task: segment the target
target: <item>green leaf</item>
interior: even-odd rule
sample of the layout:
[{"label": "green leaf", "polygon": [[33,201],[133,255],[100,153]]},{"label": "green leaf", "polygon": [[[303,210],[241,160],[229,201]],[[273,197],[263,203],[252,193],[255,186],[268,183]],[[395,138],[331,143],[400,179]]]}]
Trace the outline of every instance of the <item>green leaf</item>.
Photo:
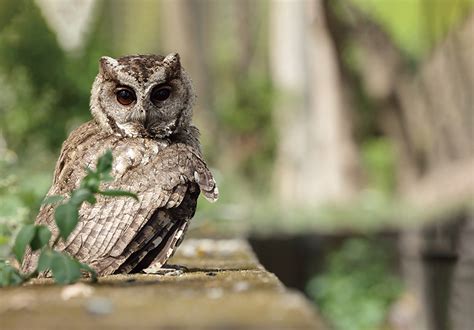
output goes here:
[{"label": "green leaf", "polygon": [[95,204],[97,201],[95,196],[94,195],[93,193],[87,200],[87,202],[89,202],[91,204]]},{"label": "green leaf", "polygon": [[73,191],[69,202],[77,206],[77,207],[81,205],[84,201],[94,201],[95,203],[95,199],[93,194],[90,189],[84,188],[80,188],[78,189]]},{"label": "green leaf", "polygon": [[35,227],[35,234],[33,238],[30,243],[30,246],[33,251],[37,250],[42,248],[48,244],[51,237],[51,231],[44,225],[38,225],[36,226]]},{"label": "green leaf", "polygon": [[2,260],[1,262],[0,260],[0,287],[12,286],[21,284],[24,281],[21,275],[18,270],[10,265],[6,262]]},{"label": "green leaf", "polygon": [[52,273],[56,283],[63,284],[68,284],[76,282],[81,276],[80,266],[76,260],[67,255],[54,251],[50,266]]},{"label": "green leaf", "polygon": [[61,202],[65,199],[65,196],[59,195],[52,195],[50,196],[46,196],[42,202],[42,204],[57,204]]},{"label": "green leaf", "polygon": [[14,246],[13,247],[13,251],[15,255],[15,256],[19,263],[22,263],[23,258],[26,248],[30,243],[34,237],[35,235],[36,230],[34,225],[30,224],[31,225],[25,225],[19,232],[15,240]]},{"label": "green leaf", "polygon": [[53,250],[49,249],[45,249],[41,251],[38,261],[37,267],[37,271],[40,272],[46,271],[51,268],[51,264],[55,253]]},{"label": "green leaf", "polygon": [[76,260],[76,261],[79,265],[80,269],[85,271],[89,273],[91,277],[92,282],[97,282],[97,274],[95,270],[93,269],[88,265],[80,262]]},{"label": "green leaf", "polygon": [[98,160],[96,169],[97,173],[102,174],[111,172],[113,159],[112,153],[110,149],[108,149]]},{"label": "green leaf", "polygon": [[72,231],[73,231],[77,224],[78,220],[78,210],[76,206],[72,203],[67,203],[61,205],[56,208],[55,215],[55,221],[58,227],[60,232],[60,236],[61,236],[65,242]]},{"label": "green leaf", "polygon": [[128,191],[118,190],[110,189],[112,190],[99,191],[98,193],[102,195],[109,196],[122,196],[131,197],[138,201],[138,196],[134,193]]},{"label": "green leaf", "polygon": [[[55,282],[62,283],[69,283],[78,279],[77,274],[77,269],[82,270],[89,273],[93,282],[97,282],[97,275],[96,271],[86,264],[79,262],[78,260],[53,250],[49,249],[44,249],[41,253],[38,260],[37,271],[40,272],[46,271],[51,269],[53,272],[53,267],[58,267],[54,270],[56,273],[56,275],[52,274],[59,279]],[[77,267],[71,265],[70,262],[75,263]],[[65,267],[65,269],[58,269],[61,267]]]},{"label": "green leaf", "polygon": [[97,192],[99,188],[100,182],[100,178],[98,174],[88,169],[89,174],[88,174],[82,179],[81,184],[81,188],[83,188],[87,189],[93,193]]},{"label": "green leaf", "polygon": [[110,182],[114,180],[114,178],[108,173],[104,173],[103,175],[102,173],[101,180],[101,181],[106,182]]}]

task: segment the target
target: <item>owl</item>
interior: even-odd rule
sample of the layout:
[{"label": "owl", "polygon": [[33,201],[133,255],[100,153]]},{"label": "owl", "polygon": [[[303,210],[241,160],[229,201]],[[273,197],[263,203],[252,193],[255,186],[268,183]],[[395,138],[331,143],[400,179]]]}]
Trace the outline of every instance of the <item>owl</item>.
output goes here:
[{"label": "owl", "polygon": [[[182,240],[196,209],[197,199],[201,191],[206,199],[213,202],[218,199],[218,187],[202,156],[198,129],[192,125],[192,108],[195,97],[189,76],[181,66],[179,55],[174,53],[165,57],[156,55],[138,55],[118,58],[102,57],[99,64],[99,72],[92,86],[90,108],[93,119],[73,131],[64,143],[55,168],[53,183],[47,195],[67,195],[80,186],[81,179],[86,175],[86,168],[93,168],[98,158],[110,149],[114,157],[112,172],[115,181],[104,183],[103,189],[120,189],[136,193],[139,199],[98,197],[95,205],[85,203],[80,207],[78,224],[67,240],[56,245],[57,250],[64,251],[96,270],[99,275],[139,272],[151,265],[155,268],[161,267],[172,255]],[[53,234],[52,241],[59,235],[54,219],[54,205],[43,205],[34,223],[47,225]],[[34,271],[39,254],[27,251],[21,269],[26,272]]]}]

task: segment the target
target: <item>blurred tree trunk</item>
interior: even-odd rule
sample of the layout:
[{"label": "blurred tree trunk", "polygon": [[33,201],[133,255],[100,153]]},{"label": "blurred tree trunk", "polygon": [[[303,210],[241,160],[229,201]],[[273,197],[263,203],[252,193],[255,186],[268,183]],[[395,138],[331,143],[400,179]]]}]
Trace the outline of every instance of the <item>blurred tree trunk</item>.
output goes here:
[{"label": "blurred tree trunk", "polygon": [[56,34],[57,40],[62,49],[72,54],[77,54],[81,51],[88,32],[90,30],[93,13],[96,2],[95,0],[87,0],[79,1],[69,0],[59,1],[35,0],[36,4],[41,10],[42,14],[51,30]]},{"label": "blurred tree trunk", "polygon": [[213,58],[210,52],[211,48],[206,46],[210,44],[209,35],[213,15],[212,4],[206,1],[190,0],[166,0],[160,2],[161,27],[163,32],[161,38],[163,43],[161,47],[163,53],[176,52],[180,54],[183,67],[188,71],[193,80],[193,84],[196,90],[197,97],[195,111],[195,117],[199,126],[204,134],[212,136],[215,131],[215,122],[210,112],[212,108],[211,104],[212,100],[211,89],[212,91],[212,85],[210,77],[210,68]]},{"label": "blurred tree trunk", "polygon": [[[393,143],[398,156],[398,190],[399,196],[435,217],[452,221],[431,225],[424,229],[407,231],[402,234],[400,244],[404,274],[409,288],[415,292],[426,309],[422,319],[410,324],[409,328],[447,329],[448,321],[447,311],[453,270],[455,291],[452,297],[452,324],[470,324],[470,328],[474,327],[473,321],[462,306],[467,300],[472,307],[473,287],[466,278],[472,278],[472,251],[465,246],[469,236],[472,240],[472,225],[462,225],[471,212],[466,211],[466,203],[471,203],[474,192],[474,114],[473,110],[474,70],[474,15],[469,16],[466,21],[448,36],[419,67],[415,73],[408,70],[401,51],[396,48],[388,35],[361,12],[347,3],[341,1],[345,10],[344,19],[333,23],[346,31],[342,40],[338,40],[340,48],[350,43],[357,45],[359,65],[356,74],[378,110],[380,128]],[[459,256],[460,262],[455,270],[455,260]],[[459,252],[459,234],[463,239]]]},{"label": "blurred tree trunk", "polygon": [[271,1],[270,36],[270,53],[272,77],[280,97],[276,102],[275,117],[278,133],[278,151],[275,178],[280,199],[287,206],[316,206],[325,202],[343,201],[352,197],[357,187],[357,162],[355,146],[351,136],[351,130],[337,58],[331,36],[328,32],[322,0],[314,1]]},{"label": "blurred tree trunk", "polygon": [[[234,99],[233,106],[238,111],[248,111],[248,108],[252,108],[259,95],[248,95],[248,86],[256,82],[254,72],[256,71],[264,73],[266,68],[266,62],[261,63],[257,62],[265,58],[258,48],[261,34],[260,25],[266,21],[265,10],[262,2],[258,2],[251,0],[234,0],[216,3],[215,9],[220,17],[226,23],[220,22],[219,28],[214,31],[216,40],[220,39],[221,44],[216,46],[216,52],[220,59],[216,59],[215,70],[221,70],[222,80],[228,78],[230,82],[229,89],[233,89],[233,95],[226,95]],[[251,131],[228,131],[219,131],[219,137],[214,143],[219,143],[219,167],[235,173],[242,169],[245,164],[249,164],[249,160],[263,149],[261,138],[264,132],[255,130]],[[222,36],[226,28],[230,39],[225,41],[226,49],[225,60],[219,48],[222,49]],[[252,109],[252,114],[248,120],[253,122],[256,117],[255,113],[264,109]],[[218,100],[222,103],[223,95],[214,95]],[[220,92],[217,88],[216,94]],[[236,123],[239,118],[235,118]]]},{"label": "blurred tree trunk", "polygon": [[[107,0],[104,5],[107,9],[106,12],[113,24],[109,31],[111,34],[114,47],[120,55],[127,55],[132,49],[134,54],[160,53],[162,51],[161,46],[160,21],[155,18],[160,12],[160,7],[158,2],[145,0],[125,1]],[[147,30],[147,34],[142,32]]]},{"label": "blurred tree trunk", "polygon": [[470,174],[474,164],[474,93],[474,46],[472,42],[474,35],[474,15],[469,16],[463,24],[446,38],[419,67],[415,74],[408,69],[409,65],[404,59],[402,53],[393,43],[389,36],[367,17],[354,7],[346,5],[346,22],[339,21],[334,24],[344,25],[345,33],[344,40],[339,40],[340,44],[357,43],[359,66],[356,73],[363,86],[364,90],[373,101],[379,115],[378,121],[381,131],[394,143],[397,154],[398,166],[398,193],[410,202],[424,208],[434,208],[444,204],[448,207],[471,197],[474,190],[474,177]]}]

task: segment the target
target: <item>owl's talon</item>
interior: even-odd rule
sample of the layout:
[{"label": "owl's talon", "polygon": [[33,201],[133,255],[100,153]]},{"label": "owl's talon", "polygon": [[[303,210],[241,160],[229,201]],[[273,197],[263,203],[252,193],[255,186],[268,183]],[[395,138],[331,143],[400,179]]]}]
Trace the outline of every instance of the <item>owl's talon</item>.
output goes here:
[{"label": "owl's talon", "polygon": [[164,267],[166,268],[162,268],[152,271],[154,272],[145,272],[148,274],[158,275],[165,276],[179,276],[185,273],[184,272],[184,271],[180,269],[168,268]]}]

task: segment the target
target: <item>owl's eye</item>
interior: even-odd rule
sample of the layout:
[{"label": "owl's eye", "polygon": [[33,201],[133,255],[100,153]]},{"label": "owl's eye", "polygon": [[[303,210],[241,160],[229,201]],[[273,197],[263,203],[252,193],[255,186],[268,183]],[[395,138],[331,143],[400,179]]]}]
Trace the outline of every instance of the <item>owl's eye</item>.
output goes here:
[{"label": "owl's eye", "polygon": [[116,95],[117,99],[118,102],[123,105],[129,105],[135,101],[136,99],[135,93],[131,90],[126,88],[121,88],[116,91]]},{"label": "owl's eye", "polygon": [[160,86],[156,88],[155,88],[152,93],[151,96],[151,100],[154,104],[155,103],[168,99],[171,94],[171,87],[169,86]]}]

